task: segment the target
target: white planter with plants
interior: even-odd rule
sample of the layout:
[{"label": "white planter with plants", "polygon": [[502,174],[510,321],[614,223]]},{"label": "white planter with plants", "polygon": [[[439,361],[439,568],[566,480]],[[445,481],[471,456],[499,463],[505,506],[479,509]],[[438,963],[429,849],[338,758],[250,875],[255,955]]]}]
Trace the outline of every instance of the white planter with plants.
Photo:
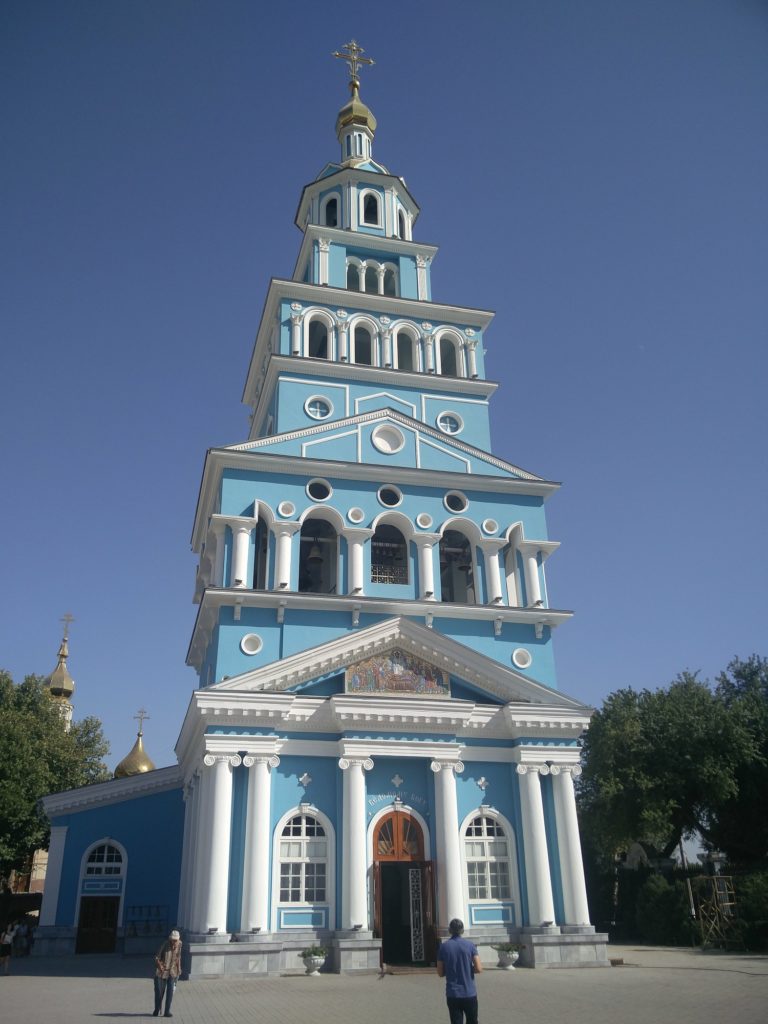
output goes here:
[{"label": "white planter with plants", "polygon": [[497,968],[507,970],[514,970],[517,961],[520,955],[520,951],[524,946],[514,943],[499,943],[491,946],[497,953],[498,959]]},{"label": "white planter with plants", "polygon": [[314,976],[319,974],[320,968],[324,965],[327,954],[327,950],[323,947],[319,946],[312,946],[300,951],[299,956],[301,957],[305,967],[305,973],[310,976]]}]

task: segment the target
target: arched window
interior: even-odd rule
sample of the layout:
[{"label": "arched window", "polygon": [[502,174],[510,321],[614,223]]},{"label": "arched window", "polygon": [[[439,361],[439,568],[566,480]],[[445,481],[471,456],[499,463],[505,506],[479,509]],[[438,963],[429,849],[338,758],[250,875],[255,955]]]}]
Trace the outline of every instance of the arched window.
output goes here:
[{"label": "arched window", "polygon": [[365,276],[364,280],[365,284],[365,292],[373,294],[378,294],[378,270],[376,266],[372,265],[367,265],[365,272]]},{"label": "arched window", "polygon": [[121,875],[123,870],[123,859],[121,851],[111,844],[104,843],[97,846],[90,852],[86,862],[85,875],[89,877],[100,876],[110,876]]},{"label": "arched window", "polygon": [[396,275],[393,268],[387,267],[384,273],[383,290],[385,295],[393,297],[397,295],[396,286]]},{"label": "arched window", "polygon": [[311,814],[302,813],[291,817],[285,824],[282,830],[279,852],[280,862],[280,881],[279,900],[283,903],[326,903],[328,898],[328,862],[329,858],[328,839],[323,824]]},{"label": "arched window", "polygon": [[329,357],[329,349],[328,328],[324,321],[317,319],[312,319],[309,325],[307,353],[310,357],[326,359]]},{"label": "arched window", "polygon": [[424,843],[422,830],[418,822],[407,812],[400,810],[385,815],[377,824],[373,840],[373,855],[375,861],[422,861],[424,857]]},{"label": "arched window", "polygon": [[406,220],[404,212],[401,208],[398,211],[398,234],[401,239],[406,239]]},{"label": "arched window", "polygon": [[474,566],[471,543],[464,534],[457,530],[449,529],[444,532],[439,545],[440,570],[442,602],[476,604],[476,597],[474,577]]},{"label": "arched window", "polygon": [[360,271],[358,265],[354,263],[349,263],[347,267],[347,281],[346,285],[347,289],[358,291],[360,290]]},{"label": "arched window", "polygon": [[365,326],[356,326],[354,330],[354,351],[352,361],[357,364],[366,365],[373,365],[373,346],[371,332]]},{"label": "arched window", "polygon": [[470,900],[506,900],[512,897],[509,843],[503,827],[495,818],[485,815],[478,815],[471,820],[466,829],[464,838],[468,894]]},{"label": "arched window", "polygon": [[370,192],[365,195],[363,205],[363,220],[364,224],[373,225],[379,225],[380,221],[379,212],[379,201],[377,196]]},{"label": "arched window", "polygon": [[396,367],[402,370],[413,371],[417,369],[414,351],[415,340],[405,331],[399,331],[396,337]]},{"label": "arched window", "polygon": [[408,548],[404,537],[400,530],[390,524],[379,524],[371,540],[371,582],[385,584],[408,584],[409,580],[408,561]]},{"label": "arched window", "polygon": [[324,212],[324,225],[331,227],[337,227],[338,223],[338,200],[335,196],[326,201]]},{"label": "arched window", "polygon": [[439,345],[440,367],[441,375],[458,376],[458,366],[457,349],[454,340],[449,336],[443,335],[440,339]]},{"label": "arched window", "polygon": [[303,593],[336,594],[337,582],[338,552],[338,535],[332,524],[323,519],[310,517],[303,523],[300,536],[299,569],[298,591]]}]

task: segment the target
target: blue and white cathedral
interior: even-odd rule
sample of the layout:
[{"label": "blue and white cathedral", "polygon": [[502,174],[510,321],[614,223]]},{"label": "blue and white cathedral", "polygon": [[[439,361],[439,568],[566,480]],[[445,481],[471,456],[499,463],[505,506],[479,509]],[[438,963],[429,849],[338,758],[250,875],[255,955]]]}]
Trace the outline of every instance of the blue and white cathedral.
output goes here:
[{"label": "blue and white cathedral", "polygon": [[199,676],[176,743],[177,764],[156,770],[139,750],[114,780],[45,798],[52,836],[36,953],[152,950],[173,926],[182,929],[189,975],[274,974],[301,967],[298,951],[315,943],[326,947],[328,970],[375,971],[383,964],[429,964],[451,918],[461,917],[485,961],[496,962],[491,943],[524,942],[521,962],[533,967],[606,964],[606,937],[590,926],[574,795],[582,735],[591,709],[557,690],[551,635],[571,614],[550,605],[544,563],[559,545],[547,537],[544,504],[557,485],[491,454],[488,404],[498,386],[485,376],[484,349],[491,312],[431,301],[431,266],[437,248],[414,238],[419,208],[404,181],[373,159],[375,119],[359,95],[362,50],[353,42],[339,55],[349,63],[351,96],[335,122],[341,157],[303,189],[295,221],[303,236],[293,276],[270,282],[244,389],[252,426],[246,441],[207,452],[191,540],[199,559],[195,597],[198,608],[187,659]]}]

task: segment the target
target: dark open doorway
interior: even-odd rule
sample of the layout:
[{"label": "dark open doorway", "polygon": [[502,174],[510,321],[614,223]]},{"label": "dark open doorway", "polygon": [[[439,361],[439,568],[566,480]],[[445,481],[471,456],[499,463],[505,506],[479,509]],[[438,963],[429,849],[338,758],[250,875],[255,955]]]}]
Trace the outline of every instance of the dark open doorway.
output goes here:
[{"label": "dark open doorway", "polygon": [[115,952],[118,913],[120,897],[81,897],[76,947],[76,953],[111,953]]}]

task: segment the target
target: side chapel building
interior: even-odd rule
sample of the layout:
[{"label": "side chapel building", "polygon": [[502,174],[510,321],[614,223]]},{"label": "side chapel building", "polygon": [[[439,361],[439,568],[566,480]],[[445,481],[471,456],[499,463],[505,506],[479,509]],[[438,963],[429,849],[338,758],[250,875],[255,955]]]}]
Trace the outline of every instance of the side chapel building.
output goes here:
[{"label": "side chapel building", "polygon": [[270,282],[243,395],[253,414],[247,441],[207,452],[191,542],[199,560],[195,599],[199,607],[187,658],[199,676],[175,747],[179,763],[45,798],[52,827],[47,880],[35,952],[145,949],[175,925],[183,930],[190,974],[275,973],[301,965],[296,952],[316,941],[329,949],[328,968],[343,972],[379,969],[379,964],[429,963],[450,919],[459,916],[489,962],[491,942],[524,941],[523,964],[606,964],[606,940],[589,923],[574,792],[588,707],[556,689],[551,633],[571,615],[550,605],[543,566],[559,545],[547,537],[544,504],[557,485],[491,454],[488,404],[498,385],[485,378],[484,351],[491,312],[431,300],[431,265],[437,248],[414,238],[419,208],[404,181],[373,159],[375,117],[360,98],[358,70],[367,60],[353,41],[341,55],[349,64],[351,100],[338,113],[336,128],[342,154],[302,191],[295,223],[304,234],[293,276]]}]

